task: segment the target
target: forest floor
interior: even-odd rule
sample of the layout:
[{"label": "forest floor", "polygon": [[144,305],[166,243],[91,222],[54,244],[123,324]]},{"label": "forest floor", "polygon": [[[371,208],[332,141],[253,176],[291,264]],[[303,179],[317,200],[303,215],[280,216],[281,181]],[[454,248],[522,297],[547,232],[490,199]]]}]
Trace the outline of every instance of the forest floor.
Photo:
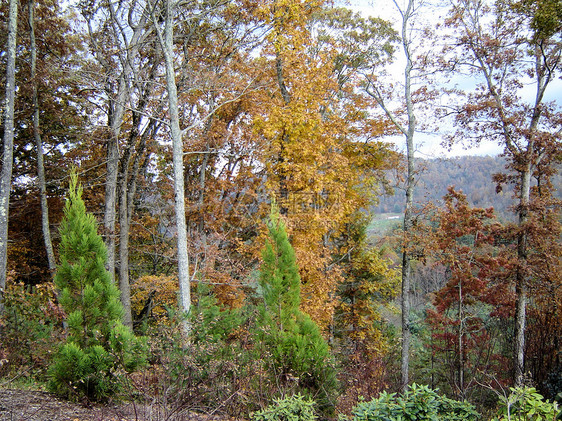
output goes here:
[{"label": "forest floor", "polygon": [[47,392],[15,389],[0,389],[0,421],[142,421],[156,421],[160,420],[181,421],[236,421],[235,419],[220,415],[210,415],[200,414],[189,411],[182,411],[166,410],[160,406],[157,407],[149,404],[131,404],[107,405],[74,403],[62,400]]}]

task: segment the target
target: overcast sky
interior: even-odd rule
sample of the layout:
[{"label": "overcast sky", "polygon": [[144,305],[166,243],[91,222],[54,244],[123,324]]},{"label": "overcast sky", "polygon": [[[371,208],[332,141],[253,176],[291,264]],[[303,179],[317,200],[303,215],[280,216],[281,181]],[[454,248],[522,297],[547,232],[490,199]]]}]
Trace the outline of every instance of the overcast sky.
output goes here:
[{"label": "overcast sky", "polygon": [[[466,149],[460,144],[454,145],[451,152],[441,146],[443,136],[447,130],[451,131],[453,128],[452,121],[443,120],[439,122],[440,132],[435,134],[417,133],[415,139],[417,155],[421,157],[448,157],[466,155],[496,155],[502,152],[502,148],[498,144],[491,142],[482,143],[479,147],[473,147]],[[371,15],[383,18],[393,23],[396,29],[400,30],[400,16],[392,0],[349,0],[347,6],[365,15]],[[547,96],[547,100],[562,101],[562,81],[558,78],[551,88]],[[424,22],[441,21],[440,15],[445,15],[446,9],[432,9],[428,14]],[[399,79],[403,73],[403,62],[401,50],[396,53],[396,71],[392,71],[392,74],[397,74]],[[399,150],[405,149],[403,136],[395,136],[388,139],[396,144]],[[456,82],[464,88],[470,89],[470,85],[474,86],[474,82],[468,79],[460,80]],[[531,100],[534,96],[534,86],[522,91],[522,97],[529,96]],[[398,0],[399,4],[406,3],[408,0]]]}]

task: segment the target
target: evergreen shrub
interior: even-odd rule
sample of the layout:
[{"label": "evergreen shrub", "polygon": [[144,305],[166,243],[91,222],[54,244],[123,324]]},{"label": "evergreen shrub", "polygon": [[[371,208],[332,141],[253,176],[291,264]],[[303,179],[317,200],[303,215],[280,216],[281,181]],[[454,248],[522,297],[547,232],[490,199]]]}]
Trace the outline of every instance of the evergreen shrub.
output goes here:
[{"label": "evergreen shrub", "polygon": [[412,384],[404,394],[400,395],[382,392],[379,397],[368,402],[362,402],[353,409],[353,421],[421,421],[425,420],[438,421],[477,421],[480,417],[472,405],[467,402],[456,401],[440,395],[429,387]]},{"label": "evergreen shrub", "polygon": [[145,340],[134,336],[131,330],[123,325],[121,321],[123,310],[119,297],[119,291],[105,267],[107,251],[102,239],[98,234],[94,217],[87,213],[81,196],[82,190],[78,183],[76,175],[72,173],[69,192],[60,229],[61,240],[60,249],[60,262],[55,277],[55,285],[59,292],[59,301],[67,316],[68,330],[65,344],[58,350],[49,369],[49,389],[60,396],[73,400],[85,398],[96,401],[105,401],[121,392],[125,373],[131,372],[145,364],[146,354]]},{"label": "evergreen shrub", "polygon": [[[232,415],[245,413],[248,397],[244,394],[254,395],[248,391],[247,380],[256,370],[248,351],[242,347],[240,339],[241,325],[245,322],[245,318],[240,310],[227,308],[221,305],[207,284],[199,283],[189,315],[190,334],[187,340],[182,326],[184,320],[172,314],[169,323],[150,327],[151,350],[154,366],[158,368],[156,382],[159,390],[156,399],[160,407],[177,414],[194,409],[212,412],[221,411]],[[155,394],[148,390],[144,393],[148,397]]]},{"label": "evergreen shrub", "polygon": [[251,415],[251,421],[315,421],[317,418],[314,412],[315,402],[309,399],[304,398],[301,394],[297,394],[284,398],[275,399],[273,404],[262,410]]},{"label": "evergreen shrub", "polygon": [[510,394],[506,397],[500,397],[500,407],[498,416],[491,421],[554,421],[561,418],[562,414],[556,402],[545,401],[542,395],[537,392],[535,388],[527,387],[521,387],[517,388],[510,388]]}]

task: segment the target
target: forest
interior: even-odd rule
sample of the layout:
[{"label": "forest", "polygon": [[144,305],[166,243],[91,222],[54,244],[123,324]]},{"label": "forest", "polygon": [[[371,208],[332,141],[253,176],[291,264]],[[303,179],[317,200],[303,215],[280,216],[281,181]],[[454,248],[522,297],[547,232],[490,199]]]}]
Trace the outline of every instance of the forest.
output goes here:
[{"label": "forest", "polygon": [[[129,403],[151,409],[133,419],[184,420],[194,412],[248,420],[557,420],[562,416],[562,234],[560,178],[562,155],[561,73],[562,59],[562,0],[375,0],[366,11],[328,0],[5,0],[0,5],[1,142],[0,203],[0,393],[23,389],[48,392],[64,401],[106,405]],[[461,145],[469,151],[487,141],[496,144],[501,156],[427,160],[419,157],[421,140],[426,133],[439,134],[444,149]],[[390,212],[393,222],[373,235],[373,220]]]}]

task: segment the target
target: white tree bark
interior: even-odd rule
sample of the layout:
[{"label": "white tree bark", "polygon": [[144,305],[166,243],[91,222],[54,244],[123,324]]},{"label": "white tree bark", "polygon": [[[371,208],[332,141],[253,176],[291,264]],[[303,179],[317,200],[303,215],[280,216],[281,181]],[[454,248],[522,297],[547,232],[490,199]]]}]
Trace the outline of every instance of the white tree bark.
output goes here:
[{"label": "white tree bark", "polygon": [[[183,138],[179,123],[179,108],[173,58],[173,17],[176,4],[175,0],[165,0],[165,18],[164,35],[156,23],[155,27],[161,44],[165,63],[166,75],[166,85],[168,97],[168,107],[170,131],[173,145],[173,163],[174,183],[175,209],[177,236],[177,247],[179,290],[179,303],[181,311],[187,314],[190,310],[191,305],[189,263],[185,209],[184,169],[183,156]],[[190,326],[186,321],[184,325],[185,332],[189,334]],[[153,16],[154,23],[158,21]]]},{"label": "white tree bark", "polygon": [[[409,0],[406,10],[402,12],[402,41],[403,49],[406,60],[406,66],[404,70],[404,96],[406,104],[408,123],[404,133],[406,141],[407,157],[406,200],[403,227],[405,237],[409,234],[413,223],[412,214],[414,188],[415,184],[414,139],[416,121],[411,92],[413,63],[412,58],[409,20],[414,11],[414,0]],[[401,362],[401,388],[404,393],[407,389],[409,382],[409,358],[411,337],[410,320],[410,296],[412,272],[410,252],[406,245],[403,249],[402,282],[402,339]]]},{"label": "white tree bark", "polygon": [[6,285],[7,269],[8,229],[9,203],[11,187],[13,160],[14,120],[15,88],[15,67],[17,24],[18,3],[17,0],[9,0],[9,9],[8,33],[6,50],[7,54],[6,77],[6,91],[4,113],[4,144],[2,162],[2,169],[0,175],[0,315],[3,311],[3,296]]},{"label": "white tree bark", "polygon": [[404,68],[404,94],[403,101],[406,106],[406,115],[407,121],[401,122],[399,118],[387,105],[381,90],[376,81],[368,79],[367,93],[374,98],[385,113],[404,137],[406,142],[407,174],[405,182],[405,193],[406,199],[403,226],[404,237],[402,251],[402,266],[401,307],[402,313],[401,317],[402,333],[401,366],[401,390],[406,392],[409,382],[409,360],[411,336],[410,321],[411,306],[410,302],[412,273],[411,262],[411,254],[408,248],[408,235],[413,223],[413,217],[412,213],[414,189],[416,182],[415,176],[416,172],[414,159],[415,145],[414,138],[416,127],[416,116],[412,96],[413,60],[412,56],[411,19],[415,11],[415,0],[409,0],[404,11],[397,2],[393,1],[402,18],[401,26],[402,48],[406,64]]},{"label": "white tree bark", "polygon": [[126,5],[120,2],[116,11],[114,2],[109,2],[105,4],[106,10],[107,27],[112,30],[110,39],[115,40],[116,59],[120,66],[116,68],[114,63],[110,63],[105,56],[105,50],[107,46],[98,44],[96,37],[96,28],[92,28],[92,22],[97,22],[90,10],[86,9],[83,13],[88,25],[94,55],[102,66],[108,75],[117,74],[117,86],[116,93],[110,83],[105,88],[108,99],[108,116],[109,138],[107,144],[107,151],[104,219],[103,220],[105,241],[108,252],[106,267],[115,280],[116,252],[116,219],[117,189],[119,170],[120,149],[119,140],[124,119],[131,97],[131,79],[135,77],[134,63],[138,57],[140,46],[147,34],[146,28],[147,14],[141,10],[138,22],[130,20],[126,23],[122,22],[123,8],[126,8],[127,18],[131,19],[134,14],[132,9],[136,4]]},{"label": "white tree bark", "polygon": [[30,0],[28,4],[29,10],[30,40],[31,70],[31,78],[33,86],[32,100],[33,104],[33,130],[36,148],[37,160],[38,185],[40,192],[41,216],[43,236],[47,255],[49,269],[52,274],[56,268],[55,257],[52,244],[49,220],[49,215],[47,198],[46,181],[42,140],[40,129],[40,121],[38,91],[38,82],[36,78],[37,53],[35,33],[34,16],[35,4],[35,0]]}]

